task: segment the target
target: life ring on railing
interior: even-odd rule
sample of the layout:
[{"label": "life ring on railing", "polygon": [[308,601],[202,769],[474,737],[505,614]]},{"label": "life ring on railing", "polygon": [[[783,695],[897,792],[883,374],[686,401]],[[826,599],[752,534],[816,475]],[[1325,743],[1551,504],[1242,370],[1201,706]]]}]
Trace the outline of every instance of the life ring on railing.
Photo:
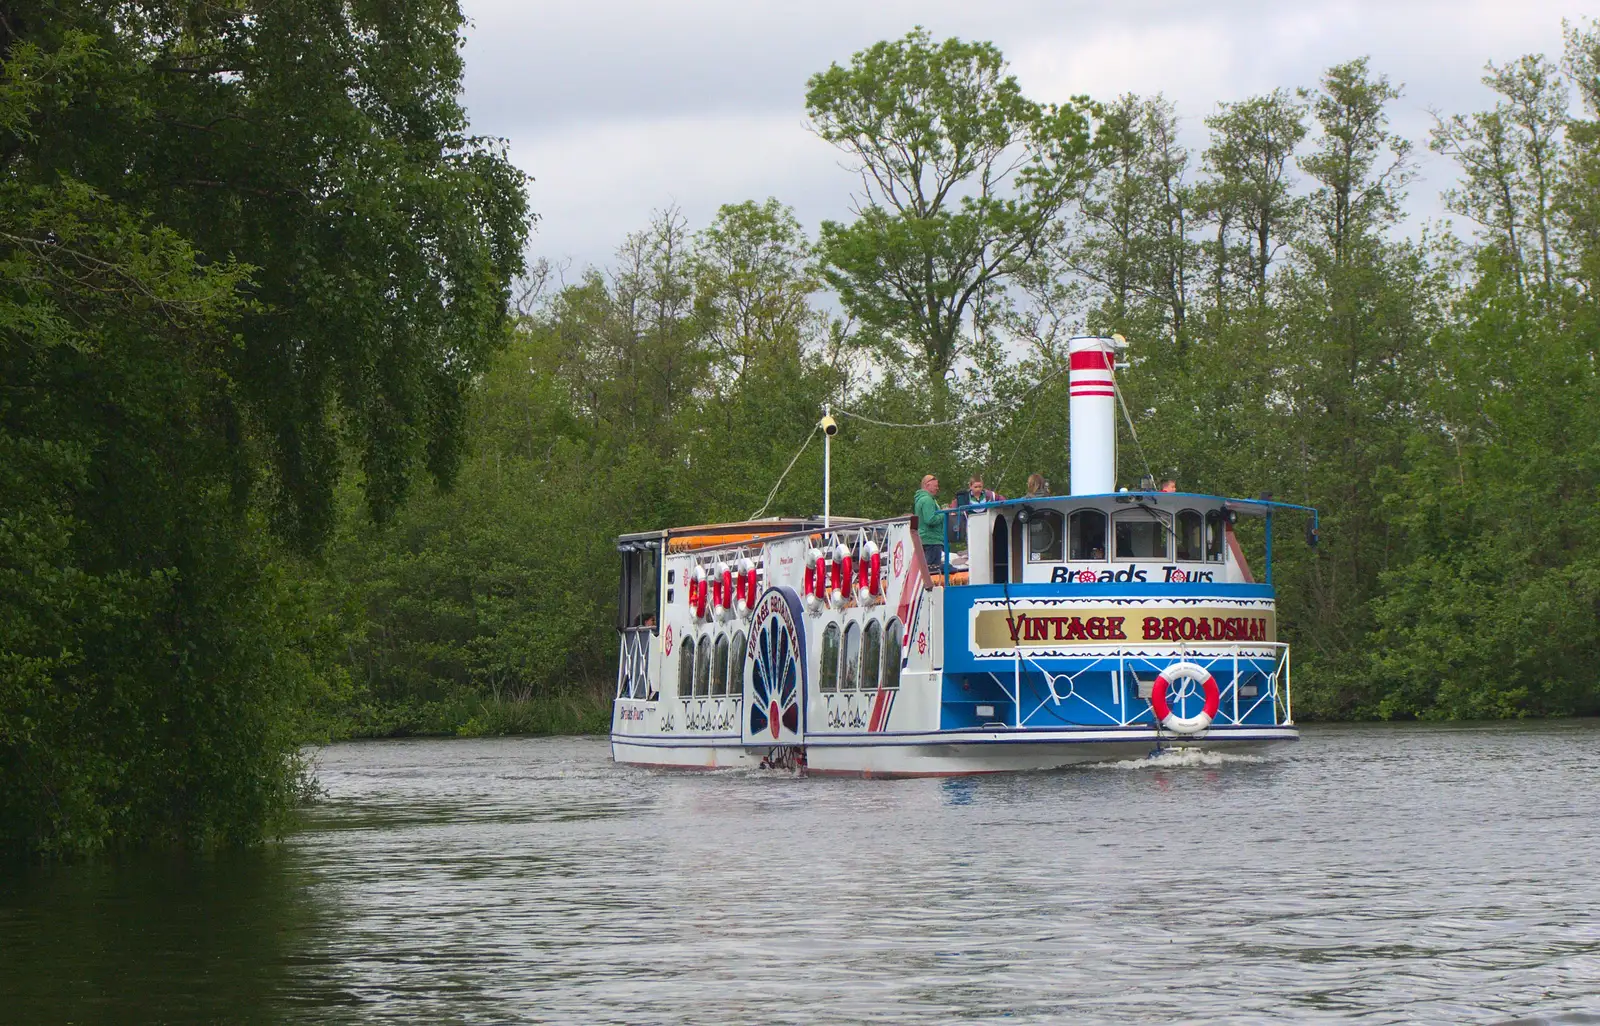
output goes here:
[{"label": "life ring on railing", "polygon": [[[1168,666],[1157,676],[1150,699],[1155,718],[1162,728],[1177,734],[1192,735],[1202,732],[1210,726],[1220,707],[1220,692],[1212,674],[1201,666],[1186,660]],[[1186,717],[1178,716],[1171,708],[1167,699],[1167,687],[1179,679],[1194,681],[1201,684],[1205,695],[1204,709],[1198,714]]]},{"label": "life ring on railing", "polygon": [[853,563],[849,547],[841,542],[836,546],[834,559],[832,563],[832,583],[830,603],[834,609],[842,609],[847,605],[853,589]]},{"label": "life ring on railing", "polygon": [[691,578],[690,599],[693,614],[696,619],[705,619],[709,597],[710,583],[703,568],[696,567]]},{"label": "life ring on railing", "polygon": [[864,606],[870,606],[877,601],[879,588],[881,559],[877,546],[870,540],[865,540],[862,546],[861,555],[857,565],[856,595],[858,603]]},{"label": "life ring on railing", "polygon": [[826,560],[821,548],[808,549],[805,576],[805,594],[804,598],[806,609],[810,612],[816,613],[823,605],[826,588]]},{"label": "life ring on railing", "polygon": [[717,581],[715,611],[716,617],[720,620],[728,620],[733,614],[733,577],[732,568],[725,562],[717,564]]},{"label": "life ring on railing", "polygon": [[736,583],[735,613],[741,617],[747,615],[755,602],[755,571],[753,559],[747,558],[740,560]]}]

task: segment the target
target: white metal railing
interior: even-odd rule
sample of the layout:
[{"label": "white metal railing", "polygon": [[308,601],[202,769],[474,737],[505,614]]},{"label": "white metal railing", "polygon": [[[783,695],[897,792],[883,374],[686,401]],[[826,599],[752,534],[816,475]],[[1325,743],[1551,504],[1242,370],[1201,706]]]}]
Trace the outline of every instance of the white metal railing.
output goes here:
[{"label": "white metal railing", "polygon": [[[1242,725],[1266,703],[1271,710],[1271,725],[1293,724],[1289,646],[1285,643],[1258,642],[1241,644],[1199,643],[1184,646],[1180,653],[1151,656],[1121,651],[1098,656],[1074,671],[1052,672],[1018,649],[1013,649],[1013,674],[1010,683],[991,670],[990,677],[1013,701],[1013,727],[1032,727],[1043,712],[1060,722],[1062,705],[1077,701],[1101,718],[1084,720],[1083,725],[1114,725],[1123,727],[1154,720],[1150,706],[1139,702],[1141,685],[1153,682],[1162,670],[1176,661],[1193,662],[1207,670],[1216,681],[1221,699],[1215,723],[1219,725]],[[1078,690],[1078,681],[1088,674],[1111,674],[1110,710]],[[1043,685],[1043,692],[1030,709],[1024,709],[1024,662],[1033,669],[1028,675]],[[1244,694],[1244,687],[1256,680],[1256,695]]]}]

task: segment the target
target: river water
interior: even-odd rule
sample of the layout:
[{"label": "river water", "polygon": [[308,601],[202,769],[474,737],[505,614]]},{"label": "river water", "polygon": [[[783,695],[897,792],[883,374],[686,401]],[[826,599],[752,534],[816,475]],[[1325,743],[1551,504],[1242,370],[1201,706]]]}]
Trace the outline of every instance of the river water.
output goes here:
[{"label": "river water", "polygon": [[801,779],[771,772],[663,773],[613,767],[604,739],[423,740],[335,745],[316,755],[325,797],[284,842],[257,853],[181,861],[141,859],[65,868],[6,871],[0,886],[0,1022],[536,1022],[695,1023],[1303,1021],[1600,1023],[1600,723],[1476,726],[1307,727],[1303,742],[1267,759],[1175,758],[1031,775],[912,781]]}]

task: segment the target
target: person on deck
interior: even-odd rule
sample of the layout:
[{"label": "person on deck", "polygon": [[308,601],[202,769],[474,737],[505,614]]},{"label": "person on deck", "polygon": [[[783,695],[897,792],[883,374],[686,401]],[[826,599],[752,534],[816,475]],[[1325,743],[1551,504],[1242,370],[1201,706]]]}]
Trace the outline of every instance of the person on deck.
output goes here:
[{"label": "person on deck", "polygon": [[944,568],[944,528],[943,519],[947,512],[938,505],[939,481],[934,474],[926,474],[921,482],[921,486],[913,501],[913,512],[917,519],[919,536],[930,571],[937,572]]},{"label": "person on deck", "polygon": [[1047,495],[1049,486],[1043,475],[1039,473],[1034,473],[1029,476],[1027,483],[1026,497],[1041,497]]},{"label": "person on deck", "polygon": [[[970,477],[967,488],[958,492],[948,509],[957,510],[969,505],[987,502],[1001,501],[1005,498],[994,491],[985,489],[982,474],[975,474]],[[952,541],[965,542],[966,538],[967,515],[963,512],[954,513],[950,526],[950,537]]]}]

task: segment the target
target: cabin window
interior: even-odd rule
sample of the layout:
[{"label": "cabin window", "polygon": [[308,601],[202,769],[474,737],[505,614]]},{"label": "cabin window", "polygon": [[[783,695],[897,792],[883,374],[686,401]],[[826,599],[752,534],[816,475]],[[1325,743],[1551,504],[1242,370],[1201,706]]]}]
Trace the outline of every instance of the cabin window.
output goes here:
[{"label": "cabin window", "polygon": [[1099,561],[1105,559],[1107,518],[1103,511],[1089,509],[1073,511],[1069,519],[1069,559],[1076,561]]},{"label": "cabin window", "polygon": [[727,668],[727,694],[741,698],[743,685],[743,669],[747,652],[746,636],[742,633],[736,633],[731,644]]},{"label": "cabin window", "polygon": [[710,694],[714,696],[727,694],[729,643],[729,639],[725,635],[719,637],[716,643],[712,669],[712,678],[710,688]]},{"label": "cabin window", "polygon": [[878,690],[881,672],[882,644],[882,626],[878,621],[872,620],[865,625],[861,662],[861,691],[873,691]]},{"label": "cabin window", "polygon": [[992,561],[992,573],[991,582],[996,583],[1008,583],[1010,566],[1009,541],[1010,537],[1006,517],[997,513],[992,533],[991,553]]},{"label": "cabin window", "polygon": [[882,673],[880,683],[882,689],[896,689],[899,683],[901,666],[901,637],[903,629],[898,619],[891,619],[884,629],[882,665]]},{"label": "cabin window", "polygon": [[1203,529],[1203,518],[1198,511],[1185,509],[1177,515],[1176,544],[1176,560],[1181,561],[1202,561],[1204,551],[1202,543]]},{"label": "cabin window", "polygon": [[1063,558],[1063,514],[1056,510],[1035,510],[1030,519],[1028,530],[1028,555],[1030,562],[1060,562]]},{"label": "cabin window", "polygon": [[659,602],[660,548],[653,542],[623,542],[621,575],[619,583],[617,625],[619,630],[648,628],[654,630],[658,629],[660,614]]},{"label": "cabin window", "polygon": [[838,623],[828,623],[824,630],[821,648],[819,672],[819,688],[824,694],[838,690],[838,668],[840,644]]},{"label": "cabin window", "polygon": [[1205,523],[1205,559],[1211,562],[1222,562],[1225,558],[1225,523],[1222,511],[1213,509],[1206,514]]},{"label": "cabin window", "polygon": [[712,643],[709,637],[701,640],[697,650],[693,694],[697,697],[704,697],[708,691],[709,678],[712,659]]},{"label": "cabin window", "polygon": [[855,690],[859,684],[860,676],[861,633],[859,624],[851,623],[846,627],[841,661],[840,682],[840,691]]},{"label": "cabin window", "polygon": [[1168,559],[1168,542],[1170,530],[1168,517],[1159,511],[1145,508],[1118,512],[1113,519],[1114,541],[1114,558],[1121,560],[1152,559]]},{"label": "cabin window", "polygon": [[695,658],[695,643],[693,637],[685,637],[679,650],[678,677],[678,696],[686,698],[692,694],[693,670]]}]

